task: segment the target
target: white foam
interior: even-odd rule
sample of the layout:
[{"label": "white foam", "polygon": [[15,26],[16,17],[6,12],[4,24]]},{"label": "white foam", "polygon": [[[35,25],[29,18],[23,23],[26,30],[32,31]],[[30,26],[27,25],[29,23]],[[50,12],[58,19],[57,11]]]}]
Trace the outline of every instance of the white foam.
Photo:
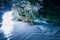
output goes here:
[{"label": "white foam", "polygon": [[12,19],[13,19],[12,15],[13,11],[7,11],[9,12],[5,12],[2,18],[3,18],[3,22],[1,23],[3,24],[1,28],[4,32],[4,33],[8,38],[9,33],[10,35],[11,33],[12,32],[14,23]]}]

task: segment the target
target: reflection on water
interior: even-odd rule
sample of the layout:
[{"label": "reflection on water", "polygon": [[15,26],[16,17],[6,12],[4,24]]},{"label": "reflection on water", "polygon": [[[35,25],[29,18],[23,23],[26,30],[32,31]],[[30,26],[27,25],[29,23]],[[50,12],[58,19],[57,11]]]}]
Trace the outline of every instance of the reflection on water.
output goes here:
[{"label": "reflection on water", "polygon": [[[7,11],[9,12],[5,12],[2,18],[3,18],[3,20],[2,24],[3,24],[1,28],[3,30],[5,37],[8,37],[12,35],[13,27],[14,22],[13,22],[12,18],[13,19],[12,15],[13,11]],[[9,39],[8,38],[8,40],[9,40]]]}]

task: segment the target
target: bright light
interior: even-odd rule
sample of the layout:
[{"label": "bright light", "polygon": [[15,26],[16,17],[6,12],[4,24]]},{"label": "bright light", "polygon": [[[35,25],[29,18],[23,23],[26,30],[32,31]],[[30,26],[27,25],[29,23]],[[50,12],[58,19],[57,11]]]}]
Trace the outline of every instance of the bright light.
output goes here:
[{"label": "bright light", "polygon": [[10,33],[11,35],[12,29],[13,31],[13,26],[14,22],[11,20],[13,19],[12,15],[13,11],[7,11],[9,12],[5,12],[2,18],[3,18],[3,20],[2,24],[3,24],[1,28],[4,32],[4,33],[7,37]]}]

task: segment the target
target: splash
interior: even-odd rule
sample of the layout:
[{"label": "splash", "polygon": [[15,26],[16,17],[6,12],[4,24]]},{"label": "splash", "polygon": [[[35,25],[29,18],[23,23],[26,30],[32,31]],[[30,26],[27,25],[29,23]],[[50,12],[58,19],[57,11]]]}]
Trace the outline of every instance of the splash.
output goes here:
[{"label": "splash", "polygon": [[2,24],[3,24],[1,29],[2,29],[4,33],[6,36],[7,38],[9,34],[10,36],[13,29],[13,25],[14,23],[12,19],[13,19],[12,15],[13,11],[8,11],[6,12],[5,12],[2,18],[3,18],[3,20]]}]

